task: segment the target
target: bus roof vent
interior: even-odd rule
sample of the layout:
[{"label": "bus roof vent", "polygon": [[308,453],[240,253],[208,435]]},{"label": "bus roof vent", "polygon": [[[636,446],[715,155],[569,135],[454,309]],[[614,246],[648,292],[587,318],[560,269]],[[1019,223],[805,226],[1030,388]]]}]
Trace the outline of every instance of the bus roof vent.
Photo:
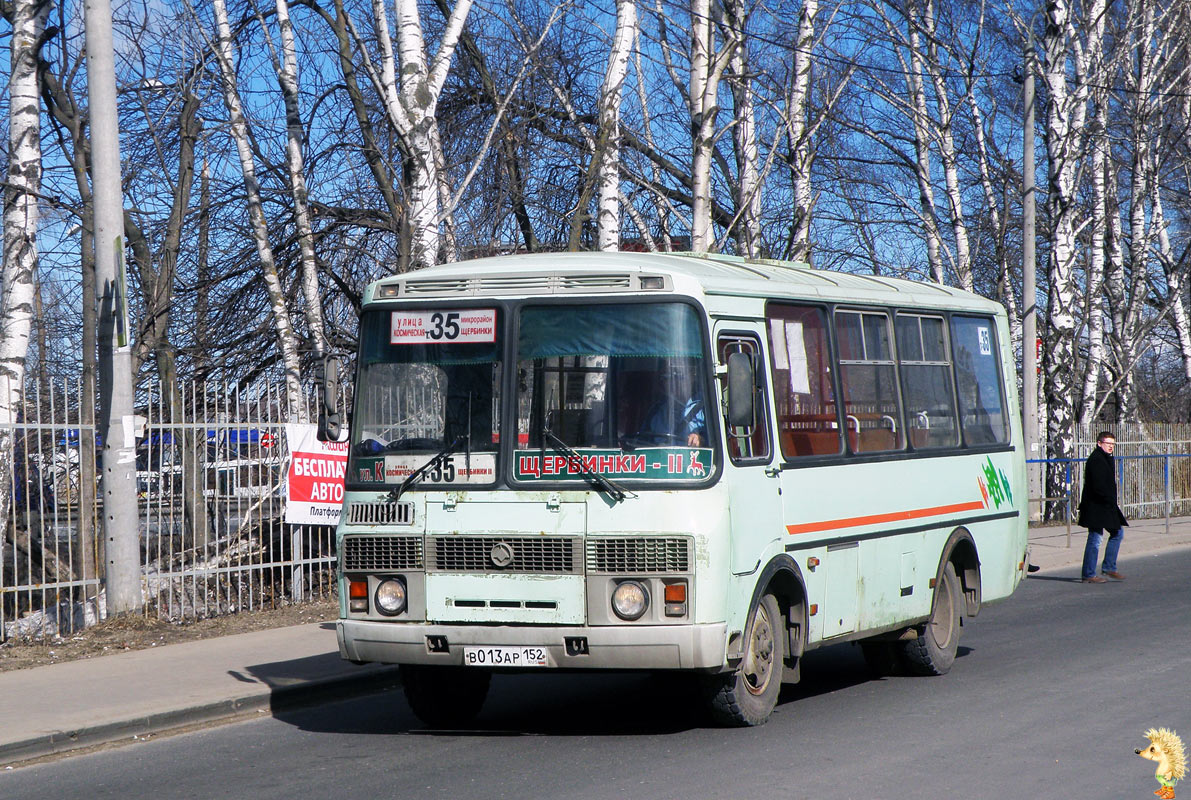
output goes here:
[{"label": "bus roof vent", "polygon": [[599,274],[593,275],[577,274],[559,275],[559,290],[565,292],[615,291],[634,288],[629,274]]},{"label": "bus roof vent", "polygon": [[525,274],[484,275],[466,278],[410,278],[403,281],[400,295],[407,297],[445,297],[463,295],[541,294],[583,293],[632,290],[639,288],[630,273],[606,273],[600,274],[578,273],[562,274],[533,273]]},{"label": "bus roof vent", "polygon": [[536,293],[549,292],[551,288],[551,276],[543,274],[536,275],[510,275],[478,278],[473,282],[481,293],[501,294],[506,293]]},{"label": "bus roof vent", "polygon": [[402,294],[407,295],[420,295],[437,296],[469,293],[471,280],[464,278],[458,279],[417,279],[405,281]]}]

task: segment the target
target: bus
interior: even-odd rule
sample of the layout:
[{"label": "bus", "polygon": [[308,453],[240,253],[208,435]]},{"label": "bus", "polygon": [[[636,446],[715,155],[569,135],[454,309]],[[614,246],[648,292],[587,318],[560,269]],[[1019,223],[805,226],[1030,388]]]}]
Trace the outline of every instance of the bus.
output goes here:
[{"label": "bus", "polygon": [[[739,726],[762,725],[773,712],[782,682],[797,682],[804,653],[834,643],[857,642],[874,671],[940,675],[952,668],[963,619],[1012,594],[1028,569],[1025,461],[1006,314],[996,302],[946,286],[812,269],[804,264],[709,254],[601,253],[502,255],[395,275],[369,285],[362,304],[343,510],[337,532],[340,611],[336,634],[343,659],[399,665],[404,692],[415,715],[431,727],[463,725],[481,710],[493,674],[505,671],[643,670],[689,672],[714,722]],[[332,379],[323,388],[320,436],[339,438],[338,389]]]}]

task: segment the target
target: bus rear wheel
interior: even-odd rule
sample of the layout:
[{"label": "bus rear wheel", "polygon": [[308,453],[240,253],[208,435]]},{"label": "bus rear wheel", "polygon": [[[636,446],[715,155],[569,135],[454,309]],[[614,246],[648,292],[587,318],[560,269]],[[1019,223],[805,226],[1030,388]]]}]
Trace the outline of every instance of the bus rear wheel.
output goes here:
[{"label": "bus rear wheel", "polygon": [[772,594],[766,594],[761,599],[753,613],[746,633],[744,654],[741,663],[733,673],[712,676],[707,679],[706,692],[712,718],[719,724],[740,727],[761,725],[767,721],[775,706],[781,686],[784,660],[784,640],[783,617],[776,599]]},{"label": "bus rear wheel", "polygon": [[923,675],[941,675],[947,673],[952,666],[957,652],[961,626],[962,592],[959,579],[952,563],[948,561],[944,567],[941,580],[936,586],[930,619],[919,629],[917,638],[904,643],[903,655],[908,666],[913,673]]},{"label": "bus rear wheel", "polygon": [[458,727],[471,721],[480,711],[486,699],[492,674],[485,670],[465,667],[445,666],[401,665],[400,670],[404,695],[415,715],[428,726],[439,728]]}]

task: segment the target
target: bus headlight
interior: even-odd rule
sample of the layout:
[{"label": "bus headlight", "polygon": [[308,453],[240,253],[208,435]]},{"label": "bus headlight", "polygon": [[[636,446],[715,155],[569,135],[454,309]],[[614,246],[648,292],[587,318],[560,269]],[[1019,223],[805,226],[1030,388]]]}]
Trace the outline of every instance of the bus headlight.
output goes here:
[{"label": "bus headlight", "polygon": [[391,616],[401,613],[406,608],[406,588],[403,581],[399,579],[385,579],[378,584],[374,597],[377,610],[383,614]]},{"label": "bus headlight", "polygon": [[649,594],[644,584],[634,580],[620,582],[612,594],[611,603],[614,613],[623,620],[631,621],[639,618],[647,611],[649,604]]}]

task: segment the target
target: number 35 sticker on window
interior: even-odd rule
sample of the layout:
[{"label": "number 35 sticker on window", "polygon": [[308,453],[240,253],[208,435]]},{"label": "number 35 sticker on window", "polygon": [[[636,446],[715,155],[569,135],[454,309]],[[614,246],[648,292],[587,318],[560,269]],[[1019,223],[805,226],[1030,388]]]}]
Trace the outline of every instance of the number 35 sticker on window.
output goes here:
[{"label": "number 35 sticker on window", "polygon": [[461,343],[492,343],[496,341],[496,309],[462,309],[458,310],[413,311],[393,311],[391,318],[390,344]]}]

